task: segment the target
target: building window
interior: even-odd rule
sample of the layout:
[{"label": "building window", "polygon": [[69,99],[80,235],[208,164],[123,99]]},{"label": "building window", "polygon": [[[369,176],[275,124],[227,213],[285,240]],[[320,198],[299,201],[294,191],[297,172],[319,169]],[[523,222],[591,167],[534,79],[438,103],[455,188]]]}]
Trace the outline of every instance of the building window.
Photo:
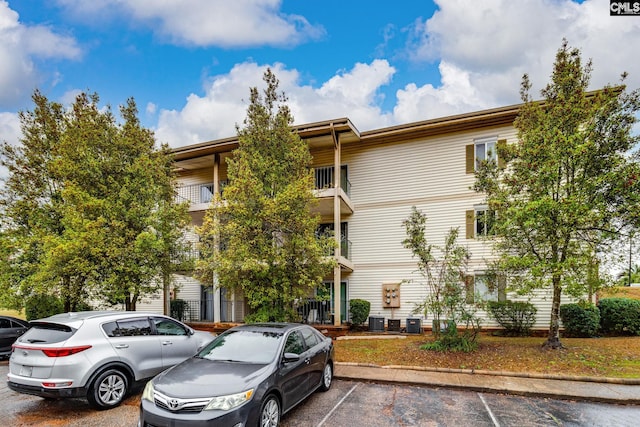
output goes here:
[{"label": "building window", "polygon": [[496,212],[490,209],[485,205],[478,206],[471,210],[466,211],[466,238],[469,239],[493,236],[496,234],[495,228]]},{"label": "building window", "polygon": [[486,206],[482,207],[477,207],[475,210],[475,237],[482,237],[495,235],[495,223],[496,215],[495,211],[490,210]]},{"label": "building window", "polygon": [[498,167],[504,168],[505,166],[503,159],[499,158],[497,152],[498,146],[502,147],[506,145],[507,141],[506,139],[497,140],[497,137],[487,137],[475,139],[473,144],[469,144],[465,146],[466,154],[466,174],[474,174],[481,164],[486,161],[490,161],[497,162]]},{"label": "building window", "polygon": [[490,138],[486,138],[478,139],[474,140],[475,152],[475,168],[478,169],[480,165],[483,161],[490,161],[497,162],[497,149],[496,151],[497,140],[494,136]]},{"label": "building window", "polygon": [[481,273],[473,276],[467,276],[466,281],[466,302],[470,304],[485,301],[506,301],[506,278],[502,275],[489,275]]}]

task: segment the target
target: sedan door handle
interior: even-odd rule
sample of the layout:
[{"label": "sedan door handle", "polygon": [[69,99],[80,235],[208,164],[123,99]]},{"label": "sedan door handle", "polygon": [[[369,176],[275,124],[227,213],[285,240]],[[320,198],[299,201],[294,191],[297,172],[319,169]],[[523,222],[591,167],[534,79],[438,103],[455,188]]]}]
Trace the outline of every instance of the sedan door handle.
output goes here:
[{"label": "sedan door handle", "polygon": [[114,347],[117,349],[124,349],[129,347],[129,345],[125,344],[119,344]]},{"label": "sedan door handle", "polygon": [[171,341],[164,341],[163,340],[162,345],[171,345],[174,343]]}]

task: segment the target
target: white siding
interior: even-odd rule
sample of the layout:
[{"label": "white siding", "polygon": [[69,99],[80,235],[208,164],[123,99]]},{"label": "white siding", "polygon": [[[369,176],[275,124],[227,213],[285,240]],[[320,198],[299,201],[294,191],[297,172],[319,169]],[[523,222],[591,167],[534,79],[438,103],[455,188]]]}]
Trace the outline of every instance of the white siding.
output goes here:
[{"label": "white siding", "polygon": [[[466,246],[472,254],[468,271],[481,270],[492,256],[491,247],[486,241],[466,238],[465,213],[483,202],[483,195],[473,192],[474,175],[466,173],[465,147],[478,138],[494,137],[512,142],[516,141],[516,131],[511,125],[434,136],[425,139],[391,143],[369,144],[356,143],[342,145],[341,165],[347,165],[351,191],[350,198],[356,211],[351,215],[343,216],[342,220],[348,222],[348,233],[352,246],[351,259],[355,266],[353,273],[343,273],[342,280],[348,282],[347,295],[349,299],[364,299],[371,302],[371,315],[400,319],[403,326],[407,317],[413,317],[416,306],[425,299],[427,290],[417,270],[417,264],[410,251],[402,246],[402,242],[406,237],[403,221],[408,218],[413,205],[427,215],[427,240],[434,245],[442,245],[450,228],[459,228],[459,243]],[[548,328],[551,300],[549,291],[538,291],[530,298],[538,308],[536,328]],[[401,283],[401,307],[396,309],[383,308],[381,288],[383,283]],[[187,300],[200,300],[201,285],[194,279],[182,275],[178,280],[178,297]],[[182,185],[201,184],[213,181],[213,166],[190,172],[179,177]],[[312,151],[314,167],[334,166],[334,151],[330,148]],[[218,179],[226,180],[226,156],[222,158]],[[498,326],[480,310],[484,326]],[[510,293],[510,299],[523,299]],[[430,323],[430,315],[422,324]]]},{"label": "white siding", "polygon": [[202,287],[199,282],[195,279],[191,277],[182,275],[174,275],[174,281],[176,290],[175,294],[175,298],[177,298],[189,301],[200,301],[201,297],[201,289]]},{"label": "white siding", "polygon": [[[360,298],[371,302],[371,314],[399,319],[404,323],[405,319],[412,316],[417,305],[423,301],[428,291],[417,271],[417,264],[410,251],[402,246],[402,242],[406,237],[403,222],[409,215],[414,205],[427,216],[427,241],[441,247],[450,228],[459,228],[458,243],[466,246],[471,254],[469,271],[483,268],[492,255],[490,244],[476,239],[465,239],[465,212],[483,201],[483,195],[473,192],[474,175],[465,172],[465,147],[479,137],[494,136],[500,139],[515,140],[515,130],[509,126],[487,130],[446,135],[420,140],[369,146],[344,146],[342,153],[342,164],[348,164],[351,187],[351,199],[355,206],[355,213],[347,218],[349,225],[349,238],[352,243],[352,260],[355,265],[353,273],[347,274],[349,299]],[[383,308],[381,290],[382,283],[401,282],[401,308],[395,309]],[[496,326],[483,311],[479,311],[485,326]],[[315,159],[330,162],[329,156],[316,154]],[[543,319],[546,310],[541,308],[537,319]]]}]

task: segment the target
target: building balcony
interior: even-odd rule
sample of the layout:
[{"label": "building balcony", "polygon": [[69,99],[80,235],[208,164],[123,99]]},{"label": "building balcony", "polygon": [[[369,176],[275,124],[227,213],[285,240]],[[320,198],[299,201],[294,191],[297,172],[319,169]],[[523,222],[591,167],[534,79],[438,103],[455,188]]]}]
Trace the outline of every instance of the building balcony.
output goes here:
[{"label": "building balcony", "polygon": [[342,239],[340,243],[340,256],[336,257],[335,256],[335,251],[333,250],[327,255],[335,258],[342,271],[349,272],[354,272],[354,265],[351,259],[351,250],[352,246],[351,242],[347,239]]},{"label": "building balcony", "polygon": [[314,194],[319,201],[317,209],[318,213],[322,216],[331,216],[334,211],[334,198],[336,194],[339,199],[341,215],[351,215],[354,211],[354,206],[350,199],[351,185],[346,175],[346,167],[342,167],[341,174],[340,187],[336,188],[334,184],[334,166],[329,167],[323,167],[314,169],[315,175],[315,187]]}]

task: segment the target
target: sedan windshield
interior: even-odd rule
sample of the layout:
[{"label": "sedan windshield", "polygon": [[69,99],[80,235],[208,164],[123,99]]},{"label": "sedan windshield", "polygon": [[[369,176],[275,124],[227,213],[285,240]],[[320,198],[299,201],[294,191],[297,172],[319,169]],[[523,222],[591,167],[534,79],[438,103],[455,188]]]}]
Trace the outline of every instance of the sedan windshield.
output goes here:
[{"label": "sedan windshield", "polygon": [[248,363],[265,364],[271,362],[276,357],[283,334],[279,333],[260,331],[238,330],[228,332],[219,336],[201,351],[197,356],[210,360]]}]

